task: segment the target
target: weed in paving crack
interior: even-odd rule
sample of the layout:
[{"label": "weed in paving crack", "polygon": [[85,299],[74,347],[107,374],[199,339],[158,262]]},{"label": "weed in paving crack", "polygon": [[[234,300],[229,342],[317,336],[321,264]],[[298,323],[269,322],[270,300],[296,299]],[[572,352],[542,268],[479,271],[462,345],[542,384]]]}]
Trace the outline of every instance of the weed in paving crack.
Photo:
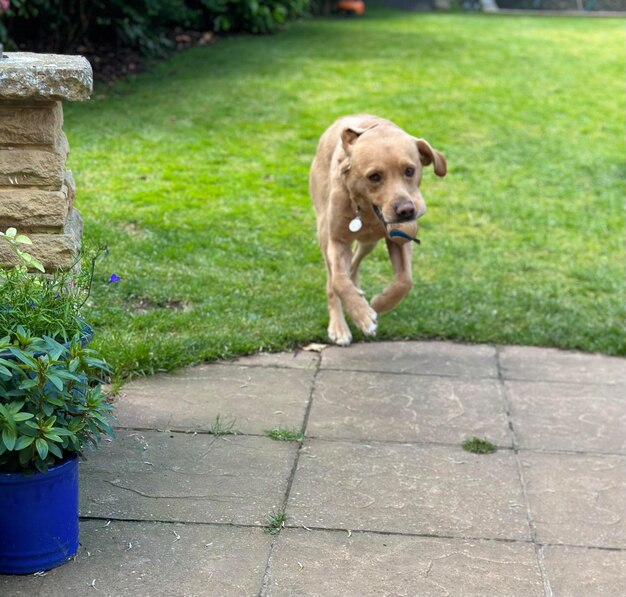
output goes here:
[{"label": "weed in paving crack", "polygon": [[234,428],[235,420],[230,421],[226,421],[222,420],[221,415],[217,415],[214,421],[209,430],[210,433],[216,436],[233,435],[237,434],[237,432]]},{"label": "weed in paving crack", "polygon": [[476,437],[471,438],[467,439],[463,442],[462,446],[464,450],[477,454],[488,454],[493,453],[497,451],[497,447],[493,444],[485,439],[481,439]]},{"label": "weed in paving crack", "polygon": [[266,431],[267,436],[274,440],[281,441],[302,441],[304,437],[303,431],[296,430],[292,430],[280,428],[274,428]]},{"label": "weed in paving crack", "polygon": [[275,535],[279,533],[281,529],[285,527],[286,514],[284,510],[279,511],[274,511],[266,517],[266,531],[271,535]]}]

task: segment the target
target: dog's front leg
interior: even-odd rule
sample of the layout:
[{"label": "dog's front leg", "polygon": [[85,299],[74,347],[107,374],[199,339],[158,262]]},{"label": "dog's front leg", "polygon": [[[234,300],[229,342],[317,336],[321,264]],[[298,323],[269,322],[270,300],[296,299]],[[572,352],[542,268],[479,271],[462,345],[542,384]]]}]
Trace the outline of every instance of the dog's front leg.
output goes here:
[{"label": "dog's front leg", "polygon": [[397,306],[410,290],[412,286],[412,272],[411,267],[412,243],[406,243],[402,245],[397,244],[386,238],[388,251],[394,272],[394,278],[391,284],[380,293],[372,298],[371,304],[377,313],[382,313],[390,310]]},{"label": "dog's front leg", "polygon": [[[377,327],[376,321],[377,313],[370,306],[351,279],[351,264],[352,256],[350,247],[342,243],[330,241],[328,244],[327,261],[329,272],[329,286],[339,299],[348,314],[356,326],[366,335],[375,335]],[[329,334],[334,323],[341,323],[332,319],[334,314],[330,313],[331,319],[329,327]],[[349,344],[349,342],[339,342],[331,337],[337,344]]]},{"label": "dog's front leg", "polygon": [[331,264],[326,256],[327,276],[327,282],[326,286],[327,296],[327,304],[329,316],[328,335],[331,341],[336,344],[342,346],[349,346],[352,340],[352,335],[344,316],[341,301],[333,287],[333,278]]},{"label": "dog's front leg", "polygon": [[356,251],[352,258],[350,272],[350,276],[353,283],[357,288],[361,296],[365,296],[363,292],[360,288],[360,283],[359,270],[362,260],[373,251],[377,243],[377,242],[366,243],[358,242]]}]

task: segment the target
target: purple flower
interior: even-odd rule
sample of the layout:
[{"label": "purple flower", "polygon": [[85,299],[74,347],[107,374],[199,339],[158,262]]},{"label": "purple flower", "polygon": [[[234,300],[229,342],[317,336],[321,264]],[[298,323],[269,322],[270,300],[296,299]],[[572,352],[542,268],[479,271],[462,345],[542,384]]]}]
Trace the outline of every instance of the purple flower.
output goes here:
[{"label": "purple flower", "polygon": [[3,11],[4,12],[9,9],[10,5],[10,4],[9,0],[0,0],[0,15]]},{"label": "purple flower", "polygon": [[109,284],[114,283],[120,282],[121,278],[114,273],[112,273],[107,283]]}]

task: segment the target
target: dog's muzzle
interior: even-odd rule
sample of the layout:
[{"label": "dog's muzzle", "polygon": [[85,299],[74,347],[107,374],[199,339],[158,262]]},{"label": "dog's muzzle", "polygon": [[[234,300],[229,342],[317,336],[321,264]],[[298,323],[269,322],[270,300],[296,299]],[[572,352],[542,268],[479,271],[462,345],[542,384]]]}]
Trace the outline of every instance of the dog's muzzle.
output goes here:
[{"label": "dog's muzzle", "polygon": [[[408,225],[415,224],[415,231],[417,231],[416,218],[407,219],[399,222],[388,223],[384,217],[381,210],[376,206],[372,205],[374,212],[383,225],[387,234],[390,239],[398,244],[404,244],[407,242],[414,242],[419,245],[422,242],[415,236],[411,236],[401,229],[403,224]],[[415,214],[415,209],[413,206],[413,214]],[[391,230],[388,228],[391,226]]]}]

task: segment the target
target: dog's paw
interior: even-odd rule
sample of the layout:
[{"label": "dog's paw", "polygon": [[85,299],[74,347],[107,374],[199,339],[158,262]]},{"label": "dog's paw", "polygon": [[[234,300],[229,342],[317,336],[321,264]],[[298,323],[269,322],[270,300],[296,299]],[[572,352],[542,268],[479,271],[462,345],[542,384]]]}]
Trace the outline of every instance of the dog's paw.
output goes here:
[{"label": "dog's paw", "polygon": [[352,318],[356,326],[367,336],[374,336],[377,331],[377,312],[368,305],[366,307],[360,310],[356,316]]},{"label": "dog's paw", "polygon": [[328,335],[331,341],[335,344],[339,346],[349,346],[352,340],[352,336],[350,330],[347,325],[345,321],[337,324],[330,324],[328,328]]},{"label": "dog's paw", "polygon": [[375,323],[371,323],[367,328],[362,330],[365,335],[370,336],[375,336],[377,331],[377,324]]}]

